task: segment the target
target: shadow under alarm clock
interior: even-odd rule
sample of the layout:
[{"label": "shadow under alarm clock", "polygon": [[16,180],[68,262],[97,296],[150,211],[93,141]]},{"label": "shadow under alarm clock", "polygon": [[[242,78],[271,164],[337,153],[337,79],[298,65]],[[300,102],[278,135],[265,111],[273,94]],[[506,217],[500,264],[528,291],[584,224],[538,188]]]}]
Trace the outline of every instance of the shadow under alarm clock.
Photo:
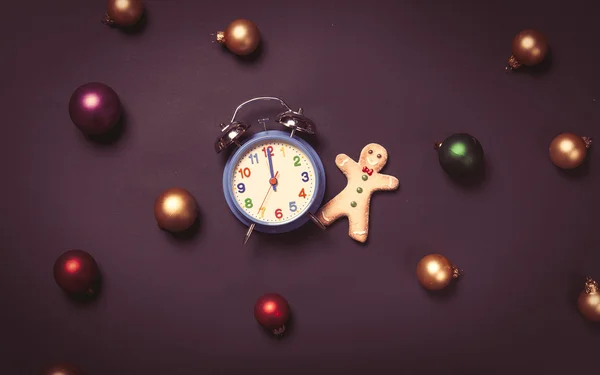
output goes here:
[{"label": "shadow under alarm clock", "polygon": [[[221,124],[222,135],[216,140],[215,151],[219,153],[233,145],[237,147],[226,162],[223,177],[224,196],[229,207],[238,220],[248,227],[244,240],[245,245],[254,231],[270,234],[279,234],[289,232],[299,228],[310,219],[321,228],[326,228],[314,215],[323,201],[326,184],[324,167],[316,151],[306,141],[294,135],[299,132],[314,135],[316,131],[315,123],[303,115],[303,108],[293,111],[282,99],[275,97],[257,97],[240,104],[236,109],[229,124]],[[239,110],[250,103],[264,100],[278,101],[287,111],[277,115],[276,122],[289,130],[267,130],[266,122],[262,122],[265,129],[242,141],[251,125],[235,119]]]}]

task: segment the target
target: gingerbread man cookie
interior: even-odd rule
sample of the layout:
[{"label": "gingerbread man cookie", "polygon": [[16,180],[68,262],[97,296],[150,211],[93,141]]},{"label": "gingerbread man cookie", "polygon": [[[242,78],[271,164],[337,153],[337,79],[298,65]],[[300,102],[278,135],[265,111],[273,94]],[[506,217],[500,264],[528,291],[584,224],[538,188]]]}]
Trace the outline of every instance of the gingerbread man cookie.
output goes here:
[{"label": "gingerbread man cookie", "polygon": [[399,180],[395,177],[378,173],[386,164],[388,157],[386,149],[379,144],[371,143],[362,149],[358,163],[345,154],[338,154],[335,161],[338,167],[347,178],[348,183],[344,190],[317,211],[316,216],[324,225],[328,226],[339,218],[345,216],[349,218],[349,235],[352,239],[364,243],[368,236],[369,212],[371,196],[375,191],[387,191],[396,190],[399,186]]}]

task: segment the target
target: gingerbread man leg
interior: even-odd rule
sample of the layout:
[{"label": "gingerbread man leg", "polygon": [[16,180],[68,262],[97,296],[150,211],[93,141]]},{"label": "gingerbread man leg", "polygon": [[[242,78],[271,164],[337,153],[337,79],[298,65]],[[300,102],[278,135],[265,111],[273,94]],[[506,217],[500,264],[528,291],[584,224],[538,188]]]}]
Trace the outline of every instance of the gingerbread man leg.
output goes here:
[{"label": "gingerbread man leg", "polygon": [[369,228],[369,204],[365,210],[360,209],[352,212],[348,215],[349,223],[349,236],[356,241],[364,243],[367,240]]},{"label": "gingerbread man leg", "polygon": [[316,215],[319,220],[326,226],[328,226],[341,217],[346,215],[345,211],[338,202],[344,200],[345,191],[342,191],[325,205],[319,209]]}]

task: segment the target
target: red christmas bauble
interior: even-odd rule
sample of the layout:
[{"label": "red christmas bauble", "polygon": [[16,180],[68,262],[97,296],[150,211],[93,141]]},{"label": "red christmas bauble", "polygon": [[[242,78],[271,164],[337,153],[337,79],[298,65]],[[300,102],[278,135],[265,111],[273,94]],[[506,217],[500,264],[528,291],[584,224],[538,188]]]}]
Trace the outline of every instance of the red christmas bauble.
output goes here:
[{"label": "red christmas bauble", "polygon": [[69,250],[62,254],[56,261],[54,265],[54,278],[59,287],[69,294],[78,295],[91,295],[95,293],[98,282],[100,278],[100,273],[99,268],[94,258],[87,252],[80,250]]},{"label": "red christmas bauble", "polygon": [[290,316],[290,308],[288,302],[281,295],[273,293],[262,295],[256,302],[254,309],[254,315],[259,324],[265,328],[272,331],[276,335],[280,335],[284,333],[285,329],[285,325],[288,321]]},{"label": "red christmas bauble", "polygon": [[78,366],[68,363],[57,363],[44,367],[39,373],[39,375],[84,375],[84,373]]}]

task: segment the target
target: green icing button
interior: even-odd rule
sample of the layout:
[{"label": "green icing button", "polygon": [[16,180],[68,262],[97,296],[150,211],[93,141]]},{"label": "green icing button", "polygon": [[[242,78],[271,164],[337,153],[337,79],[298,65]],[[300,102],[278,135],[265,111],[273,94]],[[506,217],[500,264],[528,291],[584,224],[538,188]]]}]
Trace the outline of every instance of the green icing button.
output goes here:
[{"label": "green icing button", "polygon": [[367,175],[363,175],[362,177],[363,181],[367,181],[368,177]]},{"label": "green icing button", "polygon": [[359,193],[362,193],[363,191],[364,190],[360,187],[359,187],[355,190]]},{"label": "green icing button", "polygon": [[354,201],[352,201],[351,204],[352,207],[356,207],[357,205],[358,204]]}]

